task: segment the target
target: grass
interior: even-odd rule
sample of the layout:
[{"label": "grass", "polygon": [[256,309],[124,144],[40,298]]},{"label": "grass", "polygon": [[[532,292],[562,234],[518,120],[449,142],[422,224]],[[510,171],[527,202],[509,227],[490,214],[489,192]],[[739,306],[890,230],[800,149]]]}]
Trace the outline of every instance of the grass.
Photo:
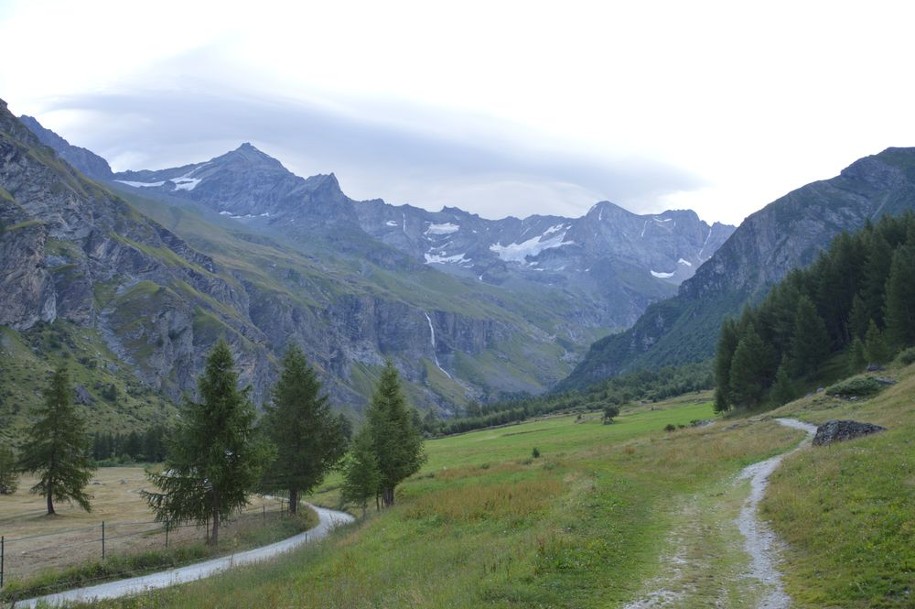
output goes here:
[{"label": "grass", "polygon": [[915,409],[911,397],[915,388],[915,367],[894,371],[900,382],[871,399],[851,401],[820,394],[799,400],[780,409],[777,414],[797,416],[818,424],[830,419],[851,419],[887,426],[887,432],[802,452],[785,462],[775,474],[762,510],[789,545],[784,564],[787,590],[801,606],[864,608],[898,608],[915,606],[915,434]]},{"label": "grass", "polygon": [[[807,448],[788,457],[773,476],[763,513],[788,544],[780,566],[794,607],[912,607],[915,463],[912,447],[915,407],[908,398],[915,387],[915,368],[894,372],[900,381],[870,400],[845,401],[818,392],[770,414],[718,419],[711,425],[689,426],[692,421],[713,418],[708,393],[662,403],[628,406],[612,425],[601,425],[599,414],[559,416],[429,441],[427,465],[398,489],[396,506],[336,532],[316,547],[288,555],[268,564],[244,568],[194,584],[99,604],[103,607],[162,608],[282,606],[334,608],[389,607],[509,608],[516,607],[620,607],[661,589],[674,607],[756,607],[762,588],[745,576],[750,565],[734,522],[749,489],[734,478],[741,468],[794,447],[805,434],[776,424],[774,416],[793,416],[819,424],[830,418],[851,418],[886,425],[888,432],[824,448]],[[328,505],[338,500],[334,477],[316,498]]]},{"label": "grass", "polygon": [[[5,583],[0,599],[23,598],[93,583],[103,580],[136,575],[263,545],[291,536],[316,524],[318,517],[310,510],[304,510],[298,518],[280,517],[279,504],[274,500],[252,497],[252,505],[223,529],[220,545],[215,548],[205,545],[205,527],[186,526],[170,531],[168,546],[162,525],[153,522],[153,515],[138,491],[149,486],[141,467],[117,467],[97,469],[89,488],[93,510],[87,514],[75,505],[57,502],[55,516],[47,516],[43,497],[27,492],[35,481],[24,477],[16,494],[0,497],[0,532],[5,538]],[[102,560],[101,527],[104,521],[106,532],[106,556]]]},{"label": "grass", "polygon": [[[144,607],[252,606],[345,607],[614,607],[636,598],[646,581],[660,572],[659,556],[666,550],[666,534],[677,521],[689,520],[690,497],[701,496],[690,508],[704,515],[733,475],[746,465],[782,451],[798,442],[802,434],[768,421],[724,421],[710,426],[664,431],[666,424],[677,426],[712,417],[712,405],[704,395],[660,405],[642,406],[624,412],[612,425],[601,425],[599,415],[556,417],[427,442],[429,460],[422,470],[399,488],[396,507],[336,533],[318,549],[295,553],[276,562],[187,586],[101,606]],[[691,551],[700,552],[707,547],[729,547],[730,539],[701,540]],[[712,563],[723,569],[732,557],[723,551]],[[740,503],[732,496],[725,512]],[[535,446],[542,453],[538,459],[530,456]],[[333,500],[333,491],[321,495],[323,500]],[[694,584],[708,585],[696,574]]]}]

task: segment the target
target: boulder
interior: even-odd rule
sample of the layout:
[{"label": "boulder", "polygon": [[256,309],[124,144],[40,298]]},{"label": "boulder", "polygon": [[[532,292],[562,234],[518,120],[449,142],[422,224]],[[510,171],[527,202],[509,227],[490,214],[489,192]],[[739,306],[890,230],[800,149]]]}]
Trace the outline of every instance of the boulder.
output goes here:
[{"label": "boulder", "polygon": [[830,444],[837,441],[843,441],[886,430],[884,427],[872,424],[848,420],[830,420],[817,428],[816,434],[813,440],[813,445],[820,446]]}]

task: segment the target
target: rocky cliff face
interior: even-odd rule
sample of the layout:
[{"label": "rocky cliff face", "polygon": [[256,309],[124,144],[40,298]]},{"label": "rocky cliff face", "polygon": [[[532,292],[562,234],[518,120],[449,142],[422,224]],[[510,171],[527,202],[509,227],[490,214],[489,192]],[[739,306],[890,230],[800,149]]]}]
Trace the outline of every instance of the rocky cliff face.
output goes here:
[{"label": "rocky cliff face", "polygon": [[879,154],[856,161],[834,178],[809,184],[786,195],[747,218],[733,234],[693,276],[682,284],[676,297],[650,306],[642,317],[627,331],[597,342],[563,386],[579,386],[633,369],[699,361],[713,355],[721,323],[725,316],[736,315],[745,304],[759,300],[792,269],[808,265],[841,232],[858,230],[868,221],[886,214],[897,214],[915,209],[915,149],[891,148]]},{"label": "rocky cliff face", "polygon": [[[6,110],[5,103],[0,110],[0,219],[4,225],[0,240],[0,277],[4,306],[0,312],[0,324],[25,332],[40,322],[63,320],[80,326],[100,329],[113,353],[133,367],[144,382],[177,398],[182,390],[195,390],[193,377],[213,339],[194,331],[192,318],[209,315],[219,325],[236,331],[229,335],[244,367],[254,368],[254,362],[266,361],[267,353],[255,345],[261,338],[256,328],[234,313],[246,308],[247,296],[219,275],[212,259],[192,249],[176,235],[139,214],[125,202],[71,168],[43,145]],[[256,383],[256,374],[247,377]]]}]

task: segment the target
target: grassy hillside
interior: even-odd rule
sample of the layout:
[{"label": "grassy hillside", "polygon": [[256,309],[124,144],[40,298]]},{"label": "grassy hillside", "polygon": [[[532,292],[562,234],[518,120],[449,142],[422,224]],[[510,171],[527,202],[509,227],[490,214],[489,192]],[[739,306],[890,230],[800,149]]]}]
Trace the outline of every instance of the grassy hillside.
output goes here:
[{"label": "grassy hillside", "polygon": [[175,406],[138,382],[130,370],[110,364],[117,359],[108,352],[103,340],[92,330],[59,321],[54,324],[41,324],[24,335],[6,327],[0,327],[0,441],[18,445],[24,440],[33,408],[43,400],[42,393],[47,386],[50,374],[59,364],[67,365],[73,386],[78,388],[86,403],[78,404],[87,420],[89,431],[121,432],[141,431],[170,421],[178,412]]},{"label": "grassy hillside", "polygon": [[860,439],[800,452],[774,474],[763,508],[765,516],[789,545],[784,564],[787,590],[801,607],[915,607],[915,402],[915,366],[891,373],[900,382],[868,400],[845,400],[820,393],[793,402],[772,413],[777,416],[794,416],[819,424],[831,419],[849,419],[883,425],[888,431]]}]

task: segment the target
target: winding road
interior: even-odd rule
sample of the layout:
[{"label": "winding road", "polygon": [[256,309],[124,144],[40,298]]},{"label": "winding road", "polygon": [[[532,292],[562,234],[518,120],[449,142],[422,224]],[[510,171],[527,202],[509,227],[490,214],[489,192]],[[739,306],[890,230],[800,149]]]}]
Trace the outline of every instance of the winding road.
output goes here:
[{"label": "winding road", "polygon": [[319,518],[319,524],[314,528],[279,542],[258,548],[207,561],[144,576],[115,581],[90,587],[82,588],[16,602],[14,608],[36,607],[40,602],[53,606],[69,603],[84,602],[128,596],[151,590],[189,582],[204,578],[234,567],[264,561],[291,550],[301,545],[319,540],[327,536],[334,527],[351,522],[355,519],[350,514],[312,506]]}]

